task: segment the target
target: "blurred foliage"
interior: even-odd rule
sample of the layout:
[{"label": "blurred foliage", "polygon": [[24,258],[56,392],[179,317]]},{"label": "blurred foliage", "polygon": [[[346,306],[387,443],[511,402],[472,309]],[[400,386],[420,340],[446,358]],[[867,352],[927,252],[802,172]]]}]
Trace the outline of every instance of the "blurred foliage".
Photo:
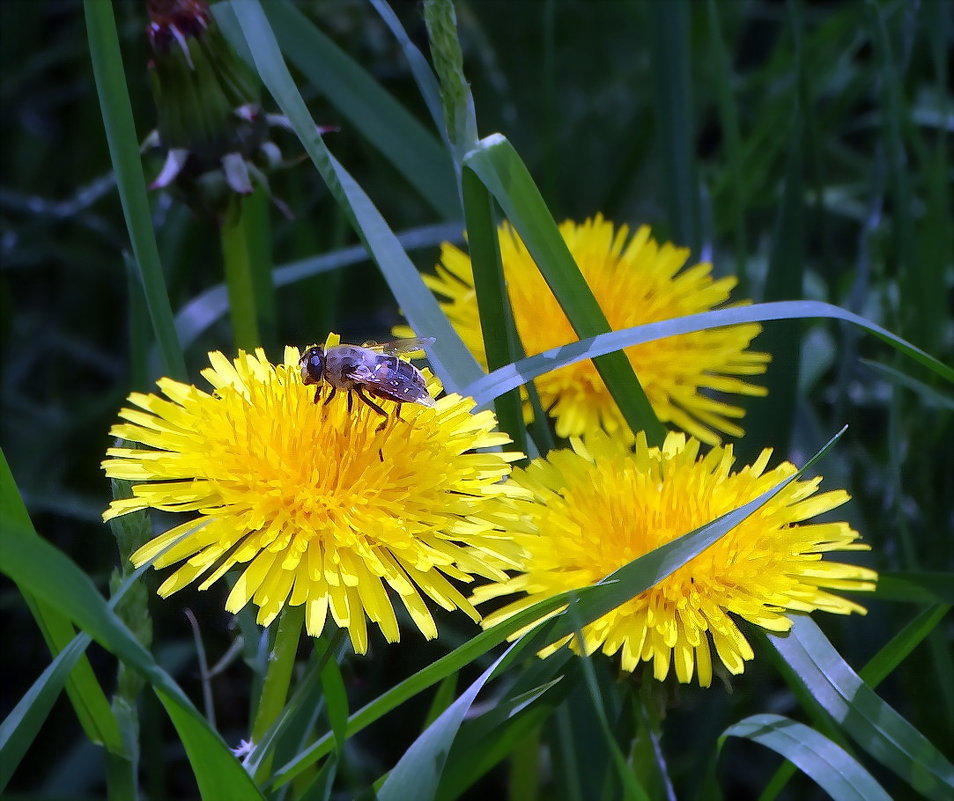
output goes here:
[{"label": "blurred foliage", "polygon": [[[557,220],[602,213],[617,222],[650,223],[661,240],[680,228],[673,216],[666,154],[677,144],[660,136],[660,119],[687,111],[681,130],[697,181],[699,252],[721,274],[736,272],[749,298],[778,298],[776,231],[800,230],[795,296],[826,300],[875,320],[944,361],[954,361],[951,137],[954,115],[949,79],[953,8],[943,0],[815,3],[750,0],[687,3],[685,28],[665,40],[689,75],[681,88],[652,56],[669,23],[653,0],[521,2],[484,1],[456,3],[466,72],[474,95],[480,135],[503,131],[530,167]],[[133,371],[131,350],[142,335],[141,299],[124,261],[129,245],[110,170],[79,1],[15,0],[0,4],[2,131],[0,205],[2,376],[2,445],[38,532],[68,554],[105,590],[117,557],[114,542],[98,518],[111,492],[98,467],[115,413],[130,390],[149,390],[158,368]],[[751,411],[759,436],[743,452],[770,446],[800,463],[846,422],[850,430],[822,467],[827,481],[852,493],[849,520],[873,547],[869,563],[881,570],[954,570],[954,453],[950,391],[906,363],[902,381],[889,368],[900,366],[879,341],[833,325],[808,321],[792,329],[801,343],[776,368],[793,401],[787,427],[778,394]],[[277,289],[279,343],[320,341],[330,328],[353,340],[386,338],[399,313],[375,266],[365,262]],[[730,693],[679,687],[661,744],[680,797],[696,797],[698,758],[728,724],[759,710],[790,713],[796,705],[768,658],[758,658]],[[370,5],[356,0],[297,3],[299,8],[430,130],[430,120],[396,41]],[[354,245],[357,240],[309,164],[303,163],[271,175],[272,190],[296,215],[290,221],[272,209],[272,260],[276,266]],[[83,737],[70,708],[61,701],[15,777],[10,792],[42,798],[97,798],[102,791],[102,756]],[[883,684],[880,693],[934,743],[950,753],[952,696],[951,616]],[[350,128],[334,107],[300,80],[314,119],[342,129],[324,140],[374,200],[395,232],[441,220],[380,153]],[[154,193],[154,221],[174,312],[223,278],[217,229],[163,194]],[[157,659],[197,698],[195,645],[181,609],[194,609],[211,663],[227,652],[236,634],[219,595],[188,590],[153,608]],[[373,643],[371,658],[345,660],[343,671],[353,709],[474,634],[456,618],[440,617],[440,642]],[[350,741],[341,780],[358,788],[390,768],[405,751],[426,717],[423,696]],[[13,585],[3,580],[5,714],[50,660]],[[165,749],[169,732],[151,695],[142,708],[144,785],[151,798],[191,796],[189,765]],[[157,123],[149,88],[144,10],[138,2],[115,3],[137,132],[142,140]],[[850,662],[859,667],[913,615],[913,606],[875,600],[865,621],[818,620]],[[777,755],[736,740],[721,758],[720,777],[726,798],[755,798],[778,763]],[[212,681],[219,729],[231,744],[240,737],[250,696],[249,673],[239,657]],[[570,726],[580,741],[600,742],[580,685],[544,741]],[[233,350],[228,318],[220,317],[185,353],[191,376],[209,349]],[[426,52],[426,34],[417,1],[392,5],[413,40]],[[501,797],[508,775],[501,767],[467,797]],[[798,775],[782,798],[818,798],[822,791]],[[115,667],[102,651],[91,651],[92,664],[107,685]],[[411,253],[422,271],[432,266],[436,248]],[[601,682],[629,681],[602,663]],[[288,133],[281,150],[293,159],[299,143]],[[146,162],[148,180],[162,166]],[[892,776],[876,774],[890,791]]]}]

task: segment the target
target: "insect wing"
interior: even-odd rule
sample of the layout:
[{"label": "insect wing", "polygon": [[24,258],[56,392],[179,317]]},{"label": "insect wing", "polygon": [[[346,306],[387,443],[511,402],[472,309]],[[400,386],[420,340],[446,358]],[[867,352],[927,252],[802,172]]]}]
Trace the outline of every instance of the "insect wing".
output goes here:
[{"label": "insect wing", "polygon": [[427,391],[422,374],[414,366],[395,357],[385,357],[370,372],[370,377],[361,379],[363,386],[371,393],[379,397],[401,403],[411,402],[431,407],[435,403]]},{"label": "insect wing", "polygon": [[362,347],[366,348],[375,352],[393,355],[410,354],[424,350],[436,341],[434,337],[420,337],[418,338],[410,338],[400,339],[382,343],[376,343],[372,341],[363,343]]}]

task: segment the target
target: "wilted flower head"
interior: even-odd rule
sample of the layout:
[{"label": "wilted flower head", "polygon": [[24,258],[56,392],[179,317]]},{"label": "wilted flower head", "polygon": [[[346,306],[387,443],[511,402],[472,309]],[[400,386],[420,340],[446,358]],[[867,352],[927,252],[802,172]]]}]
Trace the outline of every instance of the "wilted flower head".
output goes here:
[{"label": "wilted flower head", "polygon": [[[389,642],[400,639],[392,598],[395,593],[426,638],[436,637],[437,629],[422,594],[446,609],[459,608],[475,620],[480,616],[449,579],[467,582],[477,575],[503,581],[519,555],[509,530],[521,524],[510,499],[527,493],[502,481],[520,454],[509,452],[474,453],[474,449],[504,445],[509,437],[495,432],[492,412],[472,413],[474,401],[454,394],[442,396],[430,407],[409,403],[385,421],[363,402],[348,410],[347,395],[340,392],[329,404],[314,403],[314,388],[302,384],[298,349],[287,347],[282,364],[271,364],[261,350],[229,360],[214,352],[203,375],[213,387],[211,393],[166,378],[158,381],[162,395],[133,393],[112,435],[144,446],[110,448],[103,466],[108,476],[134,482],[133,497],[112,501],[104,519],[147,508],[190,514],[188,519],[152,540],[131,557],[138,566],[156,557],[155,568],[180,564],[158,589],[164,597],[201,578],[200,589],[206,589],[233,567],[242,569],[226,601],[226,609],[235,613],[251,601],[258,607],[258,623],[267,626],[286,605],[306,605],[306,630],[317,637],[322,631],[328,610],[337,624],[348,629],[356,653],[368,648],[367,620],[377,623]],[[432,392],[440,388],[436,378],[428,376]]]},{"label": "wilted flower head", "polygon": [[[568,220],[559,227],[563,238],[613,330],[679,317],[725,306],[737,279],[730,277],[712,279],[712,266],[704,262],[682,270],[690,251],[654,241],[647,226],[640,227],[632,237],[626,225],[617,228],[599,215],[580,224]],[[714,393],[762,396],[766,390],[744,379],[764,372],[770,356],[746,349],[762,328],[757,324],[742,324],[681,335],[626,348],[626,353],[660,421],[674,425],[709,444],[719,443],[721,435],[741,436],[743,431],[734,421],[744,416],[742,408],[715,397]],[[563,311],[541,275],[522,240],[508,223],[498,229],[502,264],[517,330],[527,355],[533,355],[578,339]],[[556,433],[562,437],[578,436],[600,429],[629,436],[629,428],[590,360],[561,368],[534,379],[543,406],[555,419]],[[436,276],[425,276],[428,286],[446,301],[440,304],[469,349],[486,366],[470,258],[453,245],[443,244]],[[408,335],[403,327],[394,333]]]},{"label": "wilted flower head", "polygon": [[[816,494],[822,478],[793,481],[764,506],[670,576],[582,629],[583,649],[587,655],[601,649],[609,656],[621,652],[621,668],[632,672],[641,661],[652,662],[655,679],[664,680],[672,667],[679,682],[689,683],[694,673],[702,687],[710,685],[712,673],[711,645],[728,672],[739,675],[754,653],[736,623],[737,618],[772,631],[787,631],[792,624],[785,612],[822,610],[839,614],[864,613],[864,608],[828,590],[872,590],[877,576],[872,570],[822,559],[828,551],[868,550],[846,522],[805,522],[845,503],[849,496],[842,489]],[[515,577],[477,588],[473,597],[478,603],[517,592],[525,595],[484,618],[487,627],[545,598],[594,584],[629,562],[758,497],[797,470],[787,462],[765,471],[772,451],[765,450],[753,464],[732,473],[732,447],[714,448],[700,457],[698,441],[670,432],[662,448],[648,447],[642,432],[636,438],[635,451],[599,433],[515,471],[509,481],[532,492],[537,503],[527,506],[535,531],[515,535],[528,555]]]}]

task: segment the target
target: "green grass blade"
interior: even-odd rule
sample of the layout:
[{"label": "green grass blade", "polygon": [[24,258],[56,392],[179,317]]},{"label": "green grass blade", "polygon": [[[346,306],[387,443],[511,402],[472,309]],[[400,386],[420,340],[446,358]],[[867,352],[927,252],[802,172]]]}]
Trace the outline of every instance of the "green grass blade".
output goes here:
[{"label": "green grass blade", "polygon": [[860,679],[874,689],[897,668],[919,644],[931,634],[952,607],[946,604],[938,604],[924,609],[898,632],[892,638],[865,666],[860,672]]},{"label": "green grass blade", "polygon": [[480,405],[487,404],[500,394],[513,389],[549,371],[630,346],[685,333],[741,323],[808,318],[828,318],[846,321],[861,328],[886,342],[896,350],[923,365],[945,380],[954,383],[954,369],[889,331],[865,318],[831,304],[815,301],[781,301],[712,311],[634,327],[592,337],[529,357],[515,364],[496,370],[465,388],[465,394],[475,397]]},{"label": "green grass blade", "polygon": [[923,735],[873,692],[844,661],[811,619],[802,615],[793,615],[793,629],[786,635],[766,634],[768,640],[797,675],[798,680],[861,747],[882,764],[893,771],[924,797],[940,800],[949,798],[954,790],[954,766]]},{"label": "green grass blade", "polygon": [[[493,370],[524,357],[515,326],[509,299],[506,289],[491,198],[484,186],[469,169],[462,174],[462,192],[468,235],[468,245],[472,266],[482,336],[489,369]],[[526,453],[527,447],[522,406],[519,391],[515,390],[495,398],[494,404],[500,427],[510,435],[517,450]]]},{"label": "green grass blade", "polygon": [[336,201],[342,208],[357,233],[380,268],[404,314],[415,331],[421,335],[434,336],[438,340],[428,351],[432,364],[447,386],[448,391],[455,391],[483,373],[463,344],[385,221],[366,194],[339,162],[332,156],[315,132],[315,125],[288,71],[261,6],[254,0],[234,0],[233,7],[263,82],[287,117]]},{"label": "green grass blade", "polygon": [[[0,726],[0,792],[2,792],[23,755],[37,734],[57,698],[70,679],[71,671],[85,662],[84,654],[92,639],[88,634],[81,633],[74,636],[68,644],[56,654],[53,660]],[[90,707],[102,709],[101,716],[94,719],[95,724],[88,727],[81,716],[85,731],[92,742],[104,743],[109,753],[124,756],[126,749],[110,706],[87,665],[93,685],[77,682],[74,689],[81,697],[81,707],[77,710],[78,714]],[[148,566],[143,566],[132,573],[123,581],[109,601],[109,608],[113,610],[130,589],[139,581]],[[108,732],[109,739],[104,741],[103,731]],[[47,606],[47,615],[54,614]]]},{"label": "green grass blade", "polygon": [[74,621],[83,631],[124,662],[139,672],[150,682],[174,724],[188,756],[203,798],[226,797],[241,800],[262,798],[253,783],[219,735],[213,730],[179,687],[108,606],[85,574],[66,556],[11,516],[5,503],[0,518],[5,533],[2,566],[3,572],[19,585]]},{"label": "green grass blade", "polygon": [[[108,701],[87,659],[80,653],[74,662],[75,666],[66,680],[67,693],[83,730],[91,742],[103,744],[109,752],[123,754],[125,750],[119,728]],[[77,635],[68,617],[25,587],[18,586],[51,652],[55,658],[64,649],[72,647]],[[4,455],[0,450],[0,498],[3,516],[28,536],[38,538]],[[4,547],[14,532],[3,525],[4,536],[0,541]],[[36,715],[40,710],[30,710]]]},{"label": "green grass blade", "polygon": [[[265,11],[283,52],[313,86],[326,96],[333,106],[384,156],[441,218],[452,219],[459,215],[460,206],[450,157],[440,141],[374,80],[363,67],[345,53],[292,4],[282,1],[265,3]],[[234,29],[228,18],[230,11],[238,12],[237,3],[216,3],[216,17],[231,42],[234,38]],[[256,60],[261,56],[250,43],[250,48]]]},{"label": "green grass blade", "polygon": [[759,714],[747,718],[726,729],[722,734],[721,741],[728,737],[737,737],[749,739],[775,751],[795,765],[828,793],[834,801],[890,801],[890,797],[865,768],[837,744],[810,727],[779,715]]},{"label": "green grass blade", "polygon": [[[469,721],[465,724],[455,742],[443,774],[437,794],[438,801],[453,801],[461,797],[468,788],[508,756],[523,749],[529,743],[538,745],[532,734],[554,713],[555,702],[536,702],[531,707],[494,719],[494,726],[483,726],[478,732],[468,728]],[[538,749],[531,747],[530,763],[527,767],[525,781],[529,784],[536,780]],[[511,776],[512,798],[535,798],[540,797],[531,793]]]},{"label": "green grass blade", "polygon": [[127,89],[112,4],[98,0],[83,0],[90,51],[105,130],[128,232],[139,271],[165,374],[179,380],[186,380],[187,375],[181,349],[177,340],[172,312],[155,238],[139,152],[139,145]]},{"label": "green grass blade", "polygon": [[697,178],[690,75],[692,56],[689,33],[692,5],[686,0],[648,3],[649,34],[653,79],[655,116],[658,144],[660,150],[668,220],[672,231],[672,240],[690,248],[697,257],[701,247],[701,208]]},{"label": "green grass blade", "polygon": [[[431,801],[434,797],[449,753],[460,726],[479,692],[511,651],[512,647],[490,665],[437,719],[415,741],[397,763],[377,794],[378,801],[401,801],[412,797],[417,801]],[[408,794],[413,786],[413,796]]]},{"label": "green grass blade", "polygon": [[[458,648],[394,686],[350,716],[347,728],[347,737],[351,737],[415,696],[467,665],[507,639],[509,635],[565,604],[570,594],[566,593],[540,602],[497,626],[480,633]],[[334,750],[334,737],[327,733],[274,773],[272,784],[274,788],[279,788],[295,778],[313,764]]]},{"label": "green grass blade", "polygon": [[[577,334],[583,339],[609,331],[609,326],[603,313],[575,263],[541,195],[525,165],[510,143],[499,134],[482,139],[480,146],[464,157],[464,168],[472,170],[489,190],[520,235]],[[625,355],[609,352],[603,357],[594,359],[594,364],[632,430],[644,430],[651,445],[661,443],[664,433]]]},{"label": "green grass blade", "polygon": [[[951,607],[945,604],[937,604],[929,608],[923,610],[887,643],[865,666],[860,672],[860,678],[874,690],[896,667],[900,665],[917,646],[934,631],[937,625]],[[792,762],[785,762],[776,772],[760,797],[763,801],[776,798],[784,786],[795,775],[796,767]],[[829,723],[831,719],[821,709],[811,712],[812,716]],[[802,689],[799,700],[804,708],[815,701],[810,695],[806,698]],[[879,574],[878,591],[885,578],[885,574]]]},{"label": "green grass blade", "polygon": [[[611,757],[621,791],[621,798],[627,801],[649,801],[649,794],[639,782],[635,773],[628,764],[610,724],[605,707],[593,664],[593,660],[582,659],[581,666],[585,685],[604,745]],[[572,609],[569,617],[576,625],[575,636],[578,644],[582,644],[582,626],[579,622],[577,609]],[[591,778],[591,791],[595,783]]]},{"label": "green grass blade", "polygon": [[0,793],[4,790],[24,755],[42,726],[74,667],[84,655],[86,649],[92,640],[88,635],[80,634],[62,649],[0,725]]}]

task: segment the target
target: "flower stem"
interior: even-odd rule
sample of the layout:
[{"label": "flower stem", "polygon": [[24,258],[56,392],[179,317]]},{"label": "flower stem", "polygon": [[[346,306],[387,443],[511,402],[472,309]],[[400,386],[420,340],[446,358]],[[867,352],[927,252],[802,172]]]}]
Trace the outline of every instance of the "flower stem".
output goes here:
[{"label": "flower stem", "polygon": [[237,348],[250,351],[260,346],[274,347],[276,336],[275,292],[270,270],[267,201],[262,191],[247,197],[233,197],[220,230],[220,235],[234,340]]},{"label": "flower stem", "polygon": [[[286,701],[304,619],[304,605],[286,606],[280,615],[274,645],[269,658],[267,671],[252,730],[252,742],[259,742],[281,713]],[[270,761],[270,757],[263,760],[262,769],[267,770],[266,763]]]}]

